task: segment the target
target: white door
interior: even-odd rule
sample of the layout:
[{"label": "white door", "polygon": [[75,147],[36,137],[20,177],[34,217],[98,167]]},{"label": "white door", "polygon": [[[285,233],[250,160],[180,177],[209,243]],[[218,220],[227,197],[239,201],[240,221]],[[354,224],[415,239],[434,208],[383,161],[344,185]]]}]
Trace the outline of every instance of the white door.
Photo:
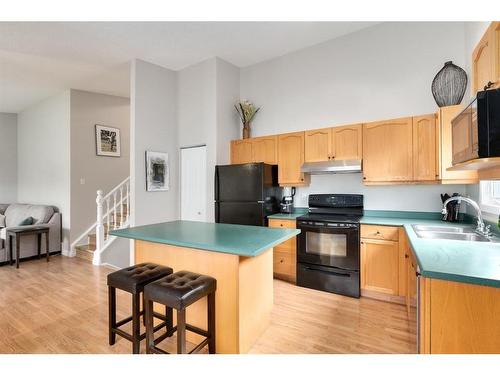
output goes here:
[{"label": "white door", "polygon": [[181,148],[181,220],[202,221],[206,221],[206,197],[207,189],[206,146],[197,146],[199,147]]}]

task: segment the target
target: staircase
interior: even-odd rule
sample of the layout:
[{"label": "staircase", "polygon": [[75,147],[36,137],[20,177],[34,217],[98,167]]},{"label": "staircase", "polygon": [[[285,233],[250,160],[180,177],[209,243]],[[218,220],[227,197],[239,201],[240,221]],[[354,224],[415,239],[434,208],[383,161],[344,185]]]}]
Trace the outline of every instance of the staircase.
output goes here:
[{"label": "staircase", "polygon": [[101,264],[101,255],[105,250],[116,238],[108,234],[112,230],[128,227],[129,223],[130,203],[129,204],[130,190],[130,180],[128,177],[108,193],[104,196],[102,190],[97,191],[96,205],[97,221],[72,243],[71,247],[76,257],[89,261],[96,265]]}]

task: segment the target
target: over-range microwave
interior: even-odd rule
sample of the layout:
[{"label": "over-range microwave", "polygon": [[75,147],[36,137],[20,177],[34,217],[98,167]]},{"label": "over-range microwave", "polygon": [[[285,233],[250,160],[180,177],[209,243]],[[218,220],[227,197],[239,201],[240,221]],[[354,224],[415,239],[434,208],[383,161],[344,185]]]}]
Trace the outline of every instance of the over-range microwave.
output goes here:
[{"label": "over-range microwave", "polygon": [[500,89],[493,89],[479,92],[470,104],[452,120],[452,161],[453,165],[469,161],[475,159],[483,158],[500,157]]}]

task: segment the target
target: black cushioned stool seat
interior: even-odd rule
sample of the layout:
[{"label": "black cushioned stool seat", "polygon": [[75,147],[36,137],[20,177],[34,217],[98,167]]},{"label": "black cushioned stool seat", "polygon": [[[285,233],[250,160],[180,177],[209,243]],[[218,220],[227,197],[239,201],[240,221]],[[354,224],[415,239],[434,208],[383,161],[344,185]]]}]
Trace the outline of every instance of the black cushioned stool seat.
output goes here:
[{"label": "black cushioned stool seat", "polygon": [[[215,303],[216,279],[209,276],[199,274],[187,271],[180,271],[162,278],[145,286],[144,291],[146,315],[146,342],[147,353],[167,353],[155,346],[173,333],[168,332],[154,340],[153,313],[153,302],[165,305],[168,308],[172,308],[177,310],[177,326],[173,328],[173,332],[177,331],[177,353],[186,353],[186,330],[189,330],[207,338],[196,346],[190,353],[195,353],[208,344],[209,349],[209,353],[215,353]],[[185,316],[187,307],[207,295],[208,302],[207,305],[207,313],[208,331],[204,330],[186,323]]]},{"label": "black cushioned stool seat", "polygon": [[[142,263],[129,267],[125,268],[109,274],[107,279],[108,289],[109,325],[109,344],[114,345],[117,334],[127,339],[133,343],[133,353],[137,355],[140,351],[140,341],[145,338],[145,333],[140,335],[140,316],[143,315],[145,324],[145,311],[140,311],[140,298],[142,293],[144,298],[144,287],[148,284],[173,273],[172,268],[151,263]],[[116,320],[116,288],[132,294],[132,315],[118,322]],[[166,309],[165,315],[155,313],[156,318],[157,317],[164,321],[153,329],[156,331],[167,326],[167,332],[172,332],[172,309]],[[132,320],[132,335],[118,328]],[[143,298],[143,307],[145,305]]]}]

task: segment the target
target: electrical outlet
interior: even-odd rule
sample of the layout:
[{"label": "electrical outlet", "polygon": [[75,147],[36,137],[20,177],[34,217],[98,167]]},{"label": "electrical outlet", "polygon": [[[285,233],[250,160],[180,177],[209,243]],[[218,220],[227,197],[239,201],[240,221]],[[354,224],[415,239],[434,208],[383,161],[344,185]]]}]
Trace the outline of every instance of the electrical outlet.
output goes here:
[{"label": "electrical outlet", "polygon": [[81,185],[85,185],[85,178],[80,178],[80,183]]}]

